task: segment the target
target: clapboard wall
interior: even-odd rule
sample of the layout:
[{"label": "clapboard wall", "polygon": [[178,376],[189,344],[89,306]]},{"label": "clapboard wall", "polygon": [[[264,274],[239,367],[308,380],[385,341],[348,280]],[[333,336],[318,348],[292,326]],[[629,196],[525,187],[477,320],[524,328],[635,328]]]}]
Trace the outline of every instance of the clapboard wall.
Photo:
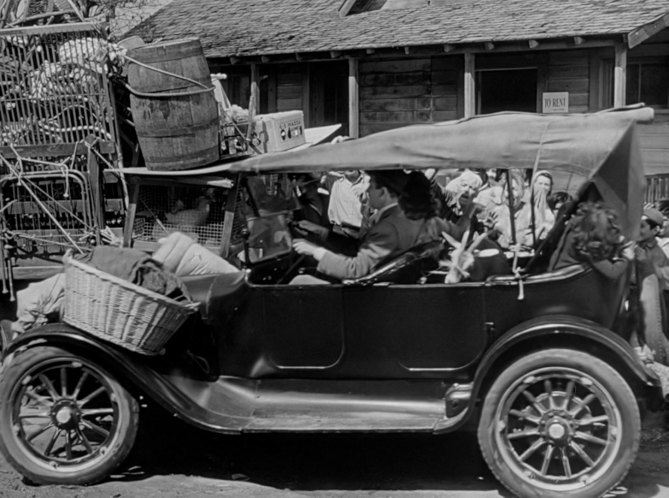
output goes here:
[{"label": "clapboard wall", "polygon": [[549,52],[545,58],[546,64],[544,82],[546,92],[569,92],[569,112],[578,113],[589,111],[591,84],[590,80],[591,74],[590,52],[583,50]]},{"label": "clapboard wall", "polygon": [[409,124],[438,122],[462,117],[462,57],[426,57],[417,58],[374,60],[362,60],[359,65],[359,123],[361,136]]}]

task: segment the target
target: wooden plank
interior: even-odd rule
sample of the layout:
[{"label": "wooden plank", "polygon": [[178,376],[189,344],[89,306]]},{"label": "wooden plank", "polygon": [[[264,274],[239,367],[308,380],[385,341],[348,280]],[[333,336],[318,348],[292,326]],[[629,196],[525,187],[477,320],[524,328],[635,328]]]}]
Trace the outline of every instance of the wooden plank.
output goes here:
[{"label": "wooden plank", "polygon": [[431,68],[431,62],[430,58],[415,58],[413,59],[377,60],[369,61],[360,61],[360,74],[362,75],[370,73],[379,72],[383,73],[394,72],[421,71],[429,71]]},{"label": "wooden plank", "polygon": [[288,72],[278,71],[277,74],[277,86],[288,85],[294,85],[301,86],[303,77],[301,71]]},{"label": "wooden plank", "polygon": [[363,86],[407,86],[425,83],[427,81],[429,81],[429,72],[423,72],[411,71],[413,72],[399,73],[370,73],[365,75],[360,78],[360,84]]},{"label": "wooden plank", "polygon": [[437,71],[432,70],[431,75],[431,80],[433,85],[455,85],[458,77],[460,73],[459,70]]},{"label": "wooden plank", "polygon": [[537,68],[536,75],[536,91],[535,108],[538,112],[542,112],[542,100],[543,92],[547,91],[548,85],[548,70],[547,65],[542,64]]},{"label": "wooden plank", "polygon": [[549,74],[547,85],[547,91],[552,92],[556,92],[567,91],[571,93],[583,93],[587,94],[589,91],[589,82],[588,78],[574,79],[565,79],[565,78],[556,80],[551,78]]},{"label": "wooden plank", "polygon": [[429,84],[425,84],[423,85],[400,86],[386,87],[364,87],[360,89],[360,94],[362,99],[371,98],[386,98],[396,96],[404,98],[411,97],[429,96],[431,93]]},{"label": "wooden plank", "polygon": [[457,95],[459,82],[455,81],[451,84],[445,85],[446,84],[440,85],[433,85],[432,90],[432,96],[444,96]]},{"label": "wooden plank", "polygon": [[307,65],[305,70],[303,74],[302,93],[302,101],[303,103],[302,108],[303,112],[304,124],[307,128],[311,126],[311,87],[310,83],[311,65]]},{"label": "wooden plank", "polygon": [[470,52],[466,52],[464,56],[464,117],[471,117],[475,115],[476,111],[476,86],[475,69],[476,71],[475,55]]},{"label": "wooden plank", "polygon": [[622,43],[617,43],[615,47],[614,81],[614,87],[613,91],[614,101],[613,100],[614,107],[621,107],[625,105],[626,99],[626,78],[627,56],[627,47]]},{"label": "wooden plank", "polygon": [[[512,54],[496,55],[480,54],[476,59],[476,67],[478,70],[493,69],[526,68],[535,68],[539,62],[538,54],[525,52],[521,54]],[[474,51],[469,52],[474,54]],[[465,69],[466,67],[466,60],[465,62]]]},{"label": "wooden plank", "polygon": [[303,103],[301,97],[296,99],[281,99],[277,101],[277,112],[282,112],[292,110],[302,110]]},{"label": "wooden plank", "polygon": [[9,28],[2,28],[0,31],[0,35],[4,37],[29,35],[28,36],[36,35],[41,36],[54,33],[58,34],[63,33],[94,32],[102,31],[104,27],[103,25],[86,22],[82,22],[78,23],[64,23],[48,25],[42,25],[31,27]]},{"label": "wooden plank", "polygon": [[557,79],[562,78],[567,78],[571,79],[578,78],[588,78],[589,74],[590,68],[588,64],[584,65],[573,65],[571,66],[555,65],[550,64],[548,67],[550,76]]},{"label": "wooden plank", "polygon": [[[589,108],[589,95],[586,91],[585,93],[569,93],[569,108],[570,112],[587,112]],[[583,109],[586,111],[578,110],[575,109]]]},{"label": "wooden plank", "polygon": [[576,65],[582,65],[587,66],[588,62],[588,51],[580,49],[579,50],[557,51],[553,51],[549,53],[549,65],[563,65],[567,66]]},{"label": "wooden plank", "polygon": [[249,111],[251,115],[257,115],[260,111],[260,94],[259,85],[260,77],[259,68],[258,64],[252,63],[250,66],[250,100],[249,104],[250,106]]},{"label": "wooden plank", "polygon": [[[414,114],[414,123],[428,123],[433,121],[432,112],[431,110],[425,110],[421,111],[416,111]],[[406,123],[409,124],[411,123]]]},{"label": "wooden plank", "polygon": [[325,124],[325,100],[334,97],[331,95],[325,96],[325,84],[324,80],[328,77],[318,70],[316,69],[312,71],[310,69],[309,82],[309,98],[308,102],[309,114],[309,123],[308,127],[323,125]]},{"label": "wooden plank", "polygon": [[634,58],[641,57],[657,57],[659,58],[666,57],[669,52],[669,43],[655,43],[651,44],[647,43],[644,44],[636,47],[629,52],[629,56]]},{"label": "wooden plank", "polygon": [[464,87],[465,83],[464,74],[464,68],[459,72],[459,76],[457,82],[457,93],[456,91],[457,99],[457,117],[464,117]]},{"label": "wooden plank", "polygon": [[433,99],[430,97],[420,97],[422,98],[418,98],[414,99],[415,107],[416,110],[431,110],[433,107]]},{"label": "wooden plank", "polygon": [[589,85],[588,92],[589,92],[588,107],[590,111],[597,111],[603,108],[602,102],[603,94],[602,82],[601,81],[602,76],[601,59],[598,53],[591,50],[589,60],[589,70],[588,81]]},{"label": "wooden plank", "polygon": [[360,123],[360,136],[364,136],[400,127],[402,125],[397,123],[393,124],[389,123],[378,123],[366,124]]},{"label": "wooden plank", "polygon": [[665,14],[664,16],[659,18],[654,21],[643,26],[629,33],[627,37],[629,48],[633,48],[636,46],[641,44],[655,34],[660,32],[669,26],[669,14]]},{"label": "wooden plank", "polygon": [[100,234],[99,230],[103,229],[105,225],[104,210],[104,192],[101,180],[101,168],[92,149],[88,151],[87,164],[91,193],[92,214],[98,229],[96,233],[97,242],[100,243]]},{"label": "wooden plank", "polygon": [[416,118],[415,112],[411,111],[399,111],[395,112],[361,112],[360,121],[365,123],[374,122],[381,122],[402,123],[405,125],[413,123]]},{"label": "wooden plank", "polygon": [[236,204],[240,187],[241,179],[241,175],[237,175],[235,179],[232,187],[228,193],[226,201],[222,231],[220,251],[220,255],[225,258],[229,255],[231,238],[234,222],[234,217],[236,209]]},{"label": "wooden plank", "polygon": [[440,111],[448,111],[452,112],[457,113],[457,108],[458,102],[457,95],[451,95],[453,96],[434,98],[433,101],[434,109]]},{"label": "wooden plank", "polygon": [[344,2],[342,3],[338,9],[338,13],[340,17],[344,17],[348,15],[349,12],[353,6],[356,2],[356,0],[344,0]]},{"label": "wooden plank", "polygon": [[275,73],[270,73],[266,81],[267,108],[267,113],[272,113],[277,111],[277,100],[278,96],[277,89],[277,78]]},{"label": "wooden plank", "polygon": [[451,55],[447,56],[438,56],[432,57],[431,61],[431,65],[432,71],[436,72],[443,71],[454,71],[457,75],[457,72],[461,71],[463,66],[463,60],[461,56],[457,55]]},{"label": "wooden plank", "polygon": [[[431,107],[432,103],[431,99],[398,98],[396,99],[369,99],[361,101],[360,109],[363,111],[381,112],[398,111],[403,111],[419,109],[423,109]],[[427,101],[427,106],[425,106],[423,101]],[[420,106],[417,101],[422,101]]]},{"label": "wooden plank", "polygon": [[462,116],[457,111],[433,111],[432,115],[434,122],[449,121],[457,119]]},{"label": "wooden plank", "polygon": [[302,85],[294,85],[279,85],[277,88],[277,100],[288,99],[302,99],[303,94]]},{"label": "wooden plank", "polygon": [[[14,147],[21,157],[70,157],[74,152],[76,147],[76,154],[87,155],[87,147],[81,142],[72,143],[41,145],[18,145]],[[99,142],[100,150],[103,154],[107,154],[115,152],[114,142],[103,141],[105,142]],[[0,146],[0,154],[6,158],[11,159],[15,158],[14,153],[10,147],[4,146]]]},{"label": "wooden plank", "polygon": [[359,61],[355,58],[350,58],[348,61],[348,96],[349,136],[357,139],[360,135],[360,103],[359,80]]},{"label": "wooden plank", "polygon": [[140,180],[132,180],[128,182],[128,191],[129,199],[123,231],[123,247],[132,247],[132,234],[137,210],[137,206],[139,198],[139,192],[140,186],[138,182]]}]

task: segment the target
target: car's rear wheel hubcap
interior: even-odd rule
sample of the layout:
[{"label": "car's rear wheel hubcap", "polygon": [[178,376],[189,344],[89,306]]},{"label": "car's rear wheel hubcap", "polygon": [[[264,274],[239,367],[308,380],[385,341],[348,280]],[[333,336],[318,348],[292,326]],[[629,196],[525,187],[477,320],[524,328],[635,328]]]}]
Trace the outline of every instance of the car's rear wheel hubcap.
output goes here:
[{"label": "car's rear wheel hubcap", "polygon": [[77,362],[55,360],[38,366],[25,376],[13,402],[13,424],[19,443],[36,463],[54,468],[61,466],[83,468],[94,465],[99,458],[103,457],[116,432],[119,414],[114,392],[102,374],[93,368]]},{"label": "car's rear wheel hubcap", "polygon": [[568,490],[601,476],[613,463],[621,442],[620,428],[622,417],[618,408],[608,392],[591,378],[568,370],[546,368],[537,370],[514,383],[504,394],[497,410],[498,429],[495,434],[500,451],[507,465],[518,475],[548,489]]}]

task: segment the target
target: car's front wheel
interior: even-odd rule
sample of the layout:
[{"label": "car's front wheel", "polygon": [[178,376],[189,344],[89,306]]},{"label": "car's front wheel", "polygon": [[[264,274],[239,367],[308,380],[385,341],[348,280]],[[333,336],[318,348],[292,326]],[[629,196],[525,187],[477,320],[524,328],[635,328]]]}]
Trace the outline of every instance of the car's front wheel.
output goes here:
[{"label": "car's front wheel", "polygon": [[90,360],[60,348],[43,346],[22,351],[7,359],[0,380],[0,449],[7,460],[27,479],[38,484],[90,484],[103,479],[126,457],[135,441],[139,414],[137,401],[105,370]]},{"label": "car's front wheel", "polygon": [[493,383],[485,398],[478,430],[479,443],[484,457],[494,475],[511,491],[522,497],[600,497],[625,477],[638,451],[640,435],[640,416],[635,396],[623,377],[607,363],[589,354],[568,349],[551,349],[527,355],[510,365]]}]

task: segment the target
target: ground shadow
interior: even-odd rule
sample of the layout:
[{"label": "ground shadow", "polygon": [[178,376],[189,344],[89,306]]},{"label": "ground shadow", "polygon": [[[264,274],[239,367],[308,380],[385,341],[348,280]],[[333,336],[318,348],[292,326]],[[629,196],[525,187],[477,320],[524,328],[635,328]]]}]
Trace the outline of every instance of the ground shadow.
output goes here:
[{"label": "ground shadow", "polygon": [[489,472],[479,452],[475,434],[467,432],[442,436],[418,434],[391,434],[369,435],[331,434],[298,435],[294,434],[272,434],[229,436],[213,434],[193,428],[177,420],[169,420],[152,412],[150,424],[145,419],[135,448],[117,477],[126,480],[142,479],[154,475],[185,474],[224,480],[247,480],[256,484],[295,491],[340,490],[480,490],[503,489]]}]

